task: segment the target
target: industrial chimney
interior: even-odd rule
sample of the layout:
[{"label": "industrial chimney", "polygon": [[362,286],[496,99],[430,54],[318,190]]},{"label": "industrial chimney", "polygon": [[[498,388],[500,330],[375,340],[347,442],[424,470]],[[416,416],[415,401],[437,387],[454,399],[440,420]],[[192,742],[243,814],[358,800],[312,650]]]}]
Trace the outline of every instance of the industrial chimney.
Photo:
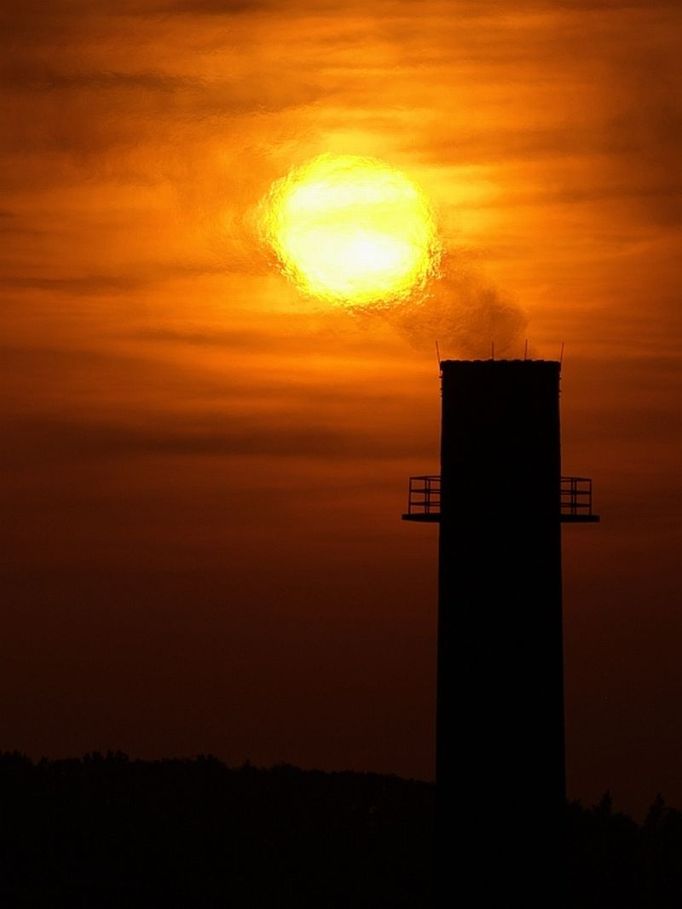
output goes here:
[{"label": "industrial chimney", "polygon": [[561,523],[593,521],[590,479],[561,476],[559,400],[560,363],[551,361],[442,361],[441,475],[411,477],[407,521],[439,522],[439,580],[436,780],[436,878],[443,905],[492,906],[541,906],[552,909],[562,905],[562,834],[565,810]]}]

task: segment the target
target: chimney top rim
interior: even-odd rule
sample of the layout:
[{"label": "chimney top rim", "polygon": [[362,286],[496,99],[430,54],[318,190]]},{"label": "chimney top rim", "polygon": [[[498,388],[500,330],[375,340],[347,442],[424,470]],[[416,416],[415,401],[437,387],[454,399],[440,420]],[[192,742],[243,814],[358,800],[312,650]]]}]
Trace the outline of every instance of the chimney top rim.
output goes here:
[{"label": "chimney top rim", "polygon": [[440,361],[441,368],[448,367],[475,367],[479,368],[484,367],[516,366],[537,367],[542,366],[555,368],[561,366],[560,360],[532,359],[523,359],[519,358],[511,359],[489,359],[445,359]]}]

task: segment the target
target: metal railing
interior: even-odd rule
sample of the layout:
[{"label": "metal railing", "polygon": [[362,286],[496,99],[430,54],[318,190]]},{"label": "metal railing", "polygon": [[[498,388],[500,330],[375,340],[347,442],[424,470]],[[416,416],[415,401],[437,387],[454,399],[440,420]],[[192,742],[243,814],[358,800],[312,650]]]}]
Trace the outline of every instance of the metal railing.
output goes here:
[{"label": "metal railing", "polygon": [[408,516],[436,517],[440,515],[441,499],[441,475],[422,475],[409,477]]},{"label": "metal railing", "polygon": [[560,508],[562,516],[584,517],[592,515],[592,482],[591,478],[571,476],[562,476],[560,490]]},{"label": "metal railing", "polygon": [[[403,517],[405,520],[438,522],[440,518],[441,498],[441,475],[420,475],[409,477],[408,511]],[[565,522],[591,522],[600,520],[592,511],[592,478],[569,476],[561,476],[560,481],[560,521]]]}]

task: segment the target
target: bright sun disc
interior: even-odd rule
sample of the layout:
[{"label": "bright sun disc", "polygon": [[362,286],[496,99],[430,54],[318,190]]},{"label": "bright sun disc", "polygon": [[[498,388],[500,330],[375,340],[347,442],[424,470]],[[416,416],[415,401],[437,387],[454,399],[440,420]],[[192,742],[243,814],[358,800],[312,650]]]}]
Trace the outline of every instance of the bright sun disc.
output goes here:
[{"label": "bright sun disc", "polygon": [[406,298],[415,288],[422,286],[438,265],[439,247],[433,214],[424,192],[399,171],[376,159],[347,155],[342,156],[322,155],[294,170],[273,184],[265,204],[263,222],[265,237],[274,250],[286,275],[304,292],[334,303],[361,305]]}]

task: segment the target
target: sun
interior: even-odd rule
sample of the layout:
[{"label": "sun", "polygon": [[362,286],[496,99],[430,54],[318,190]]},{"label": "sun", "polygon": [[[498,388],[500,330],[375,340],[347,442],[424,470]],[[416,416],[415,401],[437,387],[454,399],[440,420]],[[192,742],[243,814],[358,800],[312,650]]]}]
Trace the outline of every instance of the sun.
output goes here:
[{"label": "sun", "polygon": [[440,249],[433,212],[425,193],[400,171],[377,159],[350,155],[333,156],[324,154],[295,169],[273,184],[263,206],[262,228],[285,273],[301,291],[334,304],[365,305],[404,299],[424,285],[437,269]]}]

